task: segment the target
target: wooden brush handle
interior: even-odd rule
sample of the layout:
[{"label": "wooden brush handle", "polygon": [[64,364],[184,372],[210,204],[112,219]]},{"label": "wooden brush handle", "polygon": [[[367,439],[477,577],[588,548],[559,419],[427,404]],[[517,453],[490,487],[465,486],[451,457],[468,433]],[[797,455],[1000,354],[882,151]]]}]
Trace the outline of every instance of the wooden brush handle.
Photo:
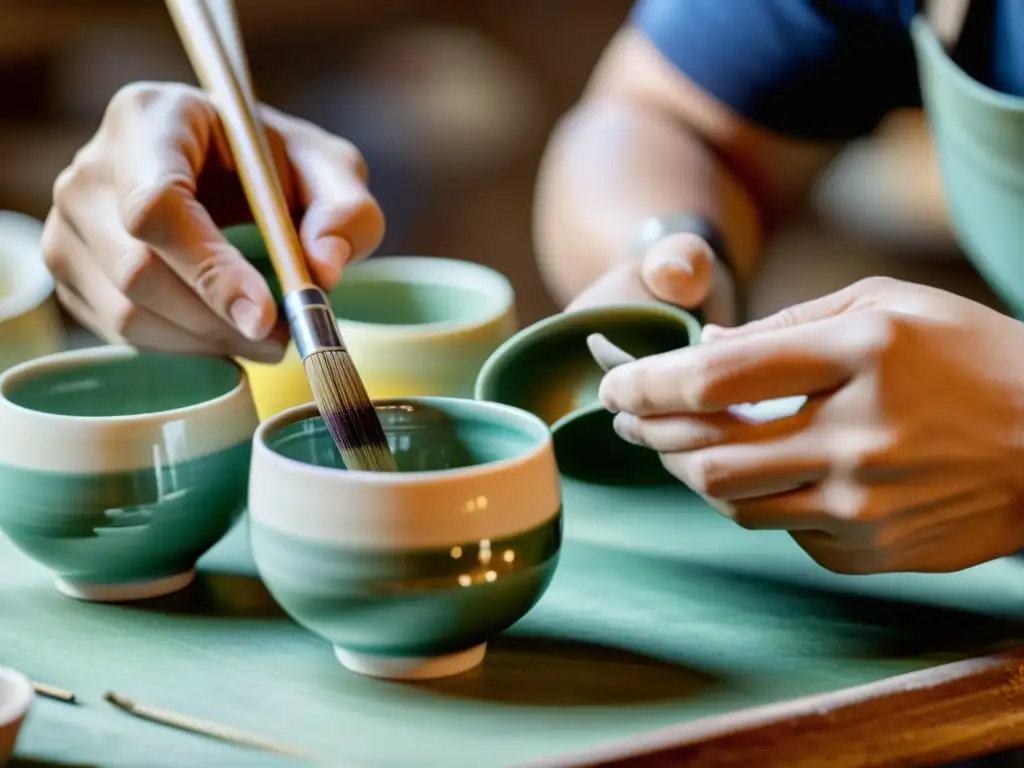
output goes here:
[{"label": "wooden brush handle", "polygon": [[314,286],[306,262],[304,253],[293,223],[262,127],[255,112],[255,102],[248,89],[241,83],[204,0],[165,0],[179,35],[197,77],[213,99],[220,115],[251,210],[266,243],[275,273],[285,294]]},{"label": "wooden brush handle", "polygon": [[259,121],[259,114],[255,107],[258,103],[256,99],[244,45],[238,23],[234,0],[205,0],[215,27],[232,64],[236,79],[253,107],[252,111],[255,119]]}]

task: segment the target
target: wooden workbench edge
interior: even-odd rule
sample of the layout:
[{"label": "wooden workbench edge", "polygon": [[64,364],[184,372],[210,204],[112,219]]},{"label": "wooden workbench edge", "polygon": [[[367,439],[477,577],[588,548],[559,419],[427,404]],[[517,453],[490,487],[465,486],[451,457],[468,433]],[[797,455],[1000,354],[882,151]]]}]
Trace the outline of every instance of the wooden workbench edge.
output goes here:
[{"label": "wooden workbench edge", "polygon": [[926,766],[954,761],[1024,745],[1024,646],[987,656],[943,665],[865,685],[689,722],[585,751],[525,765],[520,768],[591,768],[615,766],[642,768],[736,766],[764,768],[868,768]]}]

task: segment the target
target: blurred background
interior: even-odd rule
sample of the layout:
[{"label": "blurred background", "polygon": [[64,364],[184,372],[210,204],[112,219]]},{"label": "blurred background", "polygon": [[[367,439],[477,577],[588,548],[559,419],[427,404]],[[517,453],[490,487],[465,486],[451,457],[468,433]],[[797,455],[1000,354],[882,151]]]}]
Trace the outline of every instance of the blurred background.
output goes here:
[{"label": "blurred background", "polygon": [[[530,323],[555,309],[535,270],[530,228],[534,176],[549,131],[579,95],[599,54],[629,11],[631,0],[517,0],[505,3],[474,0],[237,0],[240,22],[248,45],[256,87],[262,100],[351,139],[363,150],[372,171],[371,185],[390,219],[384,253],[419,253],[478,261],[505,272],[517,288],[521,324]],[[123,83],[144,79],[194,82],[161,0],[3,0],[0,9],[0,207],[45,217],[54,178],[95,129],[108,100]],[[893,241],[927,239],[939,248],[948,239],[926,131],[917,113],[894,115],[876,138],[850,148],[815,194],[815,208],[836,226],[864,237]]]}]

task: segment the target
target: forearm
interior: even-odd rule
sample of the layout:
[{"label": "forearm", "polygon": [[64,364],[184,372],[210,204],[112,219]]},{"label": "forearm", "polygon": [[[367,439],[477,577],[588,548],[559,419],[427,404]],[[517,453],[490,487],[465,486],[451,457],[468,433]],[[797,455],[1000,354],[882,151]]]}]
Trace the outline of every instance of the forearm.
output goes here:
[{"label": "forearm", "polygon": [[761,226],[757,207],[749,190],[691,130],[655,108],[609,96],[586,100],[563,120],[554,133],[541,166],[535,205],[535,242],[540,268],[550,291],[564,303],[629,253],[629,245],[640,222],[649,217],[684,212],[705,216],[719,228],[730,252],[730,259],[740,281],[746,280],[754,270],[761,240]]}]

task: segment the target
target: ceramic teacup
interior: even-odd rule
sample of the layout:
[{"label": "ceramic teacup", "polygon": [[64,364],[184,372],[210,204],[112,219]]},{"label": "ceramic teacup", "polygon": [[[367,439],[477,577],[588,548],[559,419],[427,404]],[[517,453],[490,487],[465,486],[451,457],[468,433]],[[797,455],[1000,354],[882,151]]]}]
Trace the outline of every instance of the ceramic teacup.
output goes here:
[{"label": "ceramic teacup", "polygon": [[0,371],[26,360],[59,351],[64,345],[58,310],[53,299],[54,282],[44,263],[40,239],[43,226],[37,220],[19,213],[0,211]]},{"label": "ceramic teacup", "polygon": [[653,452],[621,441],[612,429],[613,416],[598,403],[598,389],[604,374],[588,350],[587,337],[597,332],[636,358],[656,354],[699,343],[701,329],[697,318],[685,311],[665,304],[625,303],[574,310],[548,317],[523,330],[499,347],[482,367],[474,390],[478,400],[506,403],[533,412],[551,426],[559,467],[564,475],[609,484],[640,483],[671,479]]},{"label": "ceramic teacup", "polygon": [[531,413],[498,404],[446,398],[404,398],[377,402],[377,408],[401,471],[393,473],[347,471],[314,404],[293,408],[262,423],[255,436],[250,491],[250,519],[253,556],[260,575],[277,601],[298,623],[332,643],[339,662],[356,673],[395,679],[427,679],[457,674],[482,662],[488,640],[520,619],[543,594],[555,570],[562,538],[560,486],[548,427]]},{"label": "ceramic teacup", "polygon": [[196,561],[226,533],[245,508],[252,435],[258,422],[245,374],[235,363],[221,359],[138,352],[130,347],[108,346],[56,354],[17,365],[0,376],[0,528],[17,548],[53,572],[58,590],[71,597],[95,601],[125,601],[154,597],[182,589],[192,581]]},{"label": "ceramic teacup", "polygon": [[0,768],[8,764],[21,728],[35,697],[33,686],[26,676],[12,669],[0,667]]},{"label": "ceramic teacup", "polygon": [[[466,261],[420,256],[391,256],[373,258],[348,266],[330,296],[342,336],[372,399],[412,396],[438,396],[472,398],[476,375],[487,357],[516,331],[514,292],[506,277],[487,267]],[[242,362],[250,376],[261,419],[287,408],[308,402],[313,398],[294,345],[290,345],[285,360],[276,365]],[[229,238],[259,268],[278,297],[280,293],[258,233],[251,228],[227,231]]]}]

